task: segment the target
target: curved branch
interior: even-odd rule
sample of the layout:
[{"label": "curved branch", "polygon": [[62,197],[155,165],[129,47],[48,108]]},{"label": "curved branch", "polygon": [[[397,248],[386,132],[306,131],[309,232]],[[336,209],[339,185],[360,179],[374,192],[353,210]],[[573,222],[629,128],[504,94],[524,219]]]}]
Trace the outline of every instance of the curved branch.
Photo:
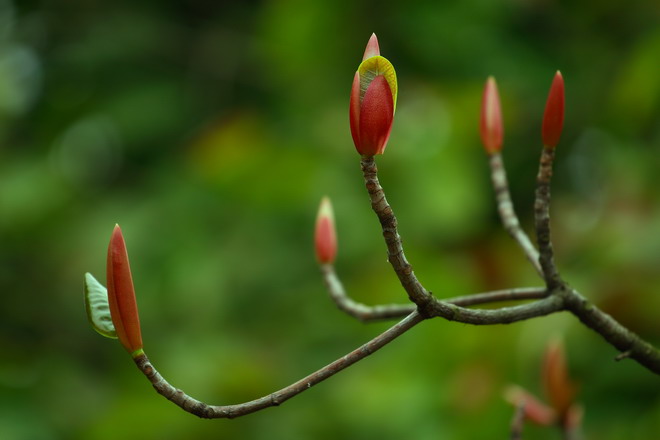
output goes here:
[{"label": "curved branch", "polygon": [[[433,315],[450,320],[477,325],[505,324],[545,315],[563,310],[568,310],[579,318],[583,323],[603,336],[606,340],[655,373],[660,373],[660,352],[618,323],[614,319],[591,304],[576,291],[567,288],[562,284],[548,296],[529,304],[492,310],[479,310],[467,309],[447,301],[433,300]],[[157,392],[183,409],[202,418],[233,418],[249,414],[269,407],[276,406],[319,383],[370,355],[413,327],[425,318],[415,310],[403,320],[380,335],[341,358],[312,374],[274,393],[245,403],[221,406],[209,405],[191,397],[181,390],[170,385],[158,372],[143,353],[134,358],[135,363],[150,381]],[[509,298],[522,293],[522,289],[517,293],[501,291],[455,298],[451,301],[458,303],[475,304],[481,301]],[[524,289],[529,297],[546,292],[539,288]]]},{"label": "curved branch", "polygon": [[554,313],[564,309],[564,299],[558,295],[551,294],[546,297],[528,304],[506,307],[495,309],[471,309],[455,305],[445,301],[434,299],[432,306],[432,316],[438,316],[450,321],[455,321],[467,324],[482,325],[507,324]]},{"label": "curved branch", "polygon": [[540,299],[545,298],[548,294],[546,287],[526,287],[520,288],[505,289],[467,295],[444,299],[440,300],[448,303],[463,307],[477,305],[481,305],[498,302]]},{"label": "curved branch", "polygon": [[[339,309],[361,321],[366,322],[404,317],[416,309],[415,304],[393,304],[369,306],[354,300],[348,296],[332,265],[326,264],[320,266],[329,294]],[[547,291],[545,287],[531,287],[527,288],[517,288],[493,291],[449,298],[442,301],[464,307],[498,302],[537,299],[547,297]]]},{"label": "curved branch", "polygon": [[500,153],[489,154],[489,163],[491,170],[491,180],[495,194],[497,203],[497,207],[503,226],[512,238],[516,241],[523,251],[526,257],[533,266],[539,275],[544,279],[544,272],[540,265],[538,252],[527,235],[521,227],[511,199],[505,167]]},{"label": "curved branch", "polygon": [[415,304],[394,304],[370,306],[357,302],[347,295],[343,286],[336,274],[333,266],[329,264],[324,264],[320,266],[327,289],[331,298],[340,309],[349,315],[363,322],[390,319],[399,318],[407,315],[416,310]]},{"label": "curved branch", "polygon": [[370,197],[372,209],[377,215],[382,227],[383,234],[388,250],[388,260],[412,302],[414,302],[423,314],[426,307],[432,300],[432,296],[422,285],[418,280],[405,256],[401,239],[397,227],[397,220],[386,198],[377,176],[377,168],[373,156],[367,157],[362,156],[361,165],[366,187]]},{"label": "curved branch", "polygon": [[271,394],[254,400],[239,404],[220,406],[206,404],[189,396],[181,390],[175,388],[167,382],[153,366],[144,352],[134,358],[135,363],[150,381],[157,392],[180,407],[184,410],[201,418],[233,418],[249,414],[270,407],[278,405],[319,383],[372,354],[413,327],[424,319],[420,314],[415,311],[380,335],[339,359],[298,381],[282,389]]},{"label": "curved branch", "polygon": [[417,306],[418,310],[425,318],[438,317],[467,324],[480,325],[506,324],[566,310],[578,317],[583,323],[603,336],[608,342],[651,371],[660,374],[660,351],[590,303],[576,291],[570,289],[560,277],[554,262],[552,244],[550,238],[550,219],[549,215],[550,185],[554,155],[554,149],[544,147],[540,161],[535,202],[535,221],[539,251],[539,261],[548,289],[543,299],[527,304],[490,310],[484,309],[470,309],[434,298],[421,284],[414,275],[411,267],[405,258],[401,241],[396,228],[397,222],[392,210],[385,198],[384,192],[378,181],[377,170],[373,157],[362,159],[362,168],[373,209],[381,223],[388,250],[390,262],[411,299]]}]

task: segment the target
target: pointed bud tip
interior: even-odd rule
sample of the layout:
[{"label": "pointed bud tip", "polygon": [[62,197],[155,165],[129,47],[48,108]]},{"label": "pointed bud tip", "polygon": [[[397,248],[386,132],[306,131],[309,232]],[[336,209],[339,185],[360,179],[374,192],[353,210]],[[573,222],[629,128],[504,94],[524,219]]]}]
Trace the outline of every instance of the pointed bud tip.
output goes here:
[{"label": "pointed bud tip", "polygon": [[364,52],[363,61],[371,57],[380,55],[379,43],[377,37],[375,33],[373,33],[369,39],[366,47]]},{"label": "pointed bud tip", "polygon": [[542,130],[542,137],[543,145],[548,148],[554,148],[558,143],[563,129],[565,101],[564,82],[561,72],[557,70],[550,89],[547,100],[543,119]]},{"label": "pointed bud tip", "polygon": [[482,101],[480,124],[480,133],[483,145],[488,154],[494,154],[501,151],[503,142],[503,127],[500,100],[495,78],[491,75],[487,79],[484,89]]},{"label": "pointed bud tip", "polygon": [[320,209],[319,207],[320,213],[321,213],[332,216],[332,205],[331,200],[328,196],[324,196],[321,198]]}]

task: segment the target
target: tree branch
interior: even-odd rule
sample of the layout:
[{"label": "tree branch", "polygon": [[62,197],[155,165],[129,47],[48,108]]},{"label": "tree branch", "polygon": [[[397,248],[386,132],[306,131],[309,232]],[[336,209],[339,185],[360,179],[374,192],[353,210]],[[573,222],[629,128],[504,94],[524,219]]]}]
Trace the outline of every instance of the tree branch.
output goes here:
[{"label": "tree branch", "polygon": [[[449,299],[444,302],[433,298],[432,309],[434,316],[439,316],[449,320],[478,325],[506,324],[545,315],[566,309],[578,317],[583,323],[603,336],[606,340],[619,349],[630,353],[630,357],[655,373],[660,374],[660,352],[652,346],[619,324],[612,318],[590,303],[576,291],[567,288],[563,283],[548,296],[543,288],[514,289],[507,291],[498,291]],[[157,392],[183,409],[202,418],[233,418],[249,414],[272,406],[276,406],[319,383],[375,352],[422,321],[424,317],[414,310],[406,318],[377,337],[323,368],[288,386],[271,394],[245,403],[221,406],[209,405],[191,397],[181,390],[175,388],[166,381],[153,366],[144,353],[134,358],[135,363],[150,381]],[[472,305],[510,299],[540,298],[539,300],[528,304],[491,310],[481,309],[475,310],[462,307],[457,304]],[[324,270],[343,293],[343,288],[330,265],[324,265]]]},{"label": "tree branch", "polygon": [[[348,296],[332,265],[323,263],[320,267],[330,296],[339,309],[363,322],[397,318],[405,316],[416,309],[415,304],[394,304],[370,306],[357,302]],[[515,288],[468,295],[444,299],[445,302],[464,307],[498,302],[537,299],[544,298],[547,294],[546,287],[530,287],[528,288]]]},{"label": "tree branch", "polygon": [[[418,311],[426,318],[437,317],[468,324],[479,325],[507,324],[565,310],[569,311],[579,318],[583,323],[600,334],[611,344],[624,353],[630,351],[630,357],[651,371],[660,374],[660,351],[623,326],[589,302],[576,291],[568,287],[560,277],[553,260],[553,251],[550,236],[550,219],[549,215],[550,189],[554,149],[544,147],[540,161],[535,202],[535,221],[539,252],[539,260],[548,288],[545,292],[547,297],[528,304],[496,309],[467,309],[461,304],[435,298],[418,281],[404,255],[402,243],[397,231],[397,221],[377,177],[377,168],[373,157],[363,158],[361,163],[367,189],[370,196],[372,207],[381,222],[383,233],[388,249],[389,260],[410,298],[417,306]],[[333,287],[342,287],[335,275]],[[361,305],[361,313],[369,312],[368,306]],[[350,313],[351,308],[347,306],[346,311]],[[353,301],[352,305],[360,304]],[[489,298],[486,302],[494,301]]]},{"label": "tree branch", "polygon": [[480,325],[507,324],[553,313],[563,310],[563,298],[557,295],[551,294],[541,299],[528,304],[506,307],[495,309],[471,309],[455,305],[445,301],[434,299],[431,309],[431,316],[438,316],[450,321],[455,321],[467,324]]},{"label": "tree branch", "polygon": [[522,399],[515,408],[510,427],[510,440],[522,440],[522,434],[524,425],[525,417],[525,406],[526,402]]},{"label": "tree branch", "polygon": [[623,326],[608,314],[604,312],[584,297],[574,289],[564,288],[561,293],[564,298],[566,309],[576,316],[581,322],[599,334],[608,342],[626,355],[656,374],[660,374],[660,351],[634,333]]},{"label": "tree branch", "polygon": [[158,373],[144,353],[134,358],[136,364],[149,380],[157,392],[180,407],[184,410],[201,418],[233,418],[249,414],[269,407],[276,406],[297,395],[372,354],[413,327],[424,319],[417,311],[413,311],[410,315],[380,335],[339,359],[298,381],[282,389],[271,394],[254,400],[239,404],[219,406],[207,404],[191,397],[181,390],[173,387]]},{"label": "tree branch", "polygon": [[422,314],[426,314],[425,310],[432,299],[431,294],[419,282],[405,256],[401,239],[397,229],[397,220],[386,198],[377,176],[377,168],[373,156],[367,157],[362,156],[361,167],[364,176],[365,184],[370,197],[372,209],[376,214],[381,224],[384,237],[388,251],[388,260],[406,291],[411,301],[415,303]]},{"label": "tree branch", "polygon": [[343,286],[336,274],[333,266],[329,264],[322,264],[320,267],[327,289],[331,298],[335,303],[339,309],[359,320],[364,322],[398,318],[409,314],[416,310],[415,304],[396,304],[369,306],[358,302],[347,295]]},{"label": "tree branch", "polygon": [[489,155],[489,163],[491,170],[491,180],[495,194],[497,203],[497,207],[503,226],[512,238],[516,241],[523,251],[526,257],[533,266],[539,275],[544,279],[544,274],[539,261],[539,254],[535,247],[532,243],[528,236],[521,227],[511,199],[506,172],[501,154],[499,153],[494,153]]},{"label": "tree branch", "polygon": [[548,287],[552,288],[560,284],[561,282],[553,257],[553,249],[550,237],[550,214],[549,210],[550,200],[550,184],[552,176],[552,168],[554,157],[554,148],[548,147],[544,147],[542,151],[537,179],[536,197],[534,206],[536,233],[540,253],[539,262],[542,268],[545,280]]}]

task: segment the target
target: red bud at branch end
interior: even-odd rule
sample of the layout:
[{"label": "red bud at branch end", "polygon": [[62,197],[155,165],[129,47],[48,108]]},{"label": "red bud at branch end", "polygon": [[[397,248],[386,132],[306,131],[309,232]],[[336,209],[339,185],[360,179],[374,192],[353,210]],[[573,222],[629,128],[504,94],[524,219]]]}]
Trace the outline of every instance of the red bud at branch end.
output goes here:
[{"label": "red bud at branch end", "polygon": [[488,154],[494,154],[501,151],[503,142],[503,128],[502,115],[499,95],[495,78],[491,76],[487,80],[483,94],[481,110],[480,129],[481,138],[485,149]]},{"label": "red bud at branch end", "polygon": [[349,109],[349,120],[352,137],[358,153],[365,157],[370,157],[384,152],[390,135],[394,117],[398,87],[395,70],[391,63],[385,58],[381,56],[377,39],[374,33],[368,42],[363,60],[355,74],[351,90]]},{"label": "red bud at branch end", "polygon": [[571,381],[568,375],[566,360],[563,343],[558,338],[550,342],[547,347],[543,364],[542,373],[543,384],[549,401],[561,420],[565,420],[569,409],[573,404],[576,391],[576,387]]},{"label": "red bud at branch end", "polygon": [[107,266],[107,282],[108,300],[113,324],[116,330],[117,336],[124,347],[133,357],[140,355],[143,347],[137,305],[126,247],[120,227],[116,225],[113,231],[108,249]]},{"label": "red bud at branch end", "polygon": [[505,389],[504,396],[505,400],[515,407],[523,406],[524,415],[526,420],[529,420],[540,426],[552,426],[556,421],[556,415],[553,409],[548,406],[526,390],[516,385],[511,385]]},{"label": "red bud at branch end", "polygon": [[317,260],[320,264],[333,264],[337,253],[337,239],[335,227],[334,216],[332,205],[328,197],[323,197],[320,204],[316,220],[315,235],[315,248]]},{"label": "red bud at branch end", "polygon": [[542,127],[542,137],[543,145],[547,148],[554,148],[558,144],[563,128],[565,100],[564,87],[564,81],[561,73],[557,70],[551,86],[546,104]]}]

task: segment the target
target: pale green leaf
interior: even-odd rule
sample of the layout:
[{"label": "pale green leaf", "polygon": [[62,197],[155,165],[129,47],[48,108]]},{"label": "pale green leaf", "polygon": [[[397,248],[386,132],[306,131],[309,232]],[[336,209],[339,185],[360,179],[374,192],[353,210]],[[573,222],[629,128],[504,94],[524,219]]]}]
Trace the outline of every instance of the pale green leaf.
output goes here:
[{"label": "pale green leaf", "polygon": [[365,59],[359,66],[358,71],[360,78],[360,100],[364,97],[366,91],[373,80],[378,76],[382,75],[386,80],[390,88],[392,94],[394,110],[396,108],[398,89],[398,84],[395,69],[389,60],[379,55]]},{"label": "pale green leaf", "polygon": [[104,336],[115,339],[117,338],[116,332],[111,317],[107,294],[107,289],[94,278],[90,273],[85,273],[85,283],[84,293],[86,310],[88,319],[94,330]]}]

